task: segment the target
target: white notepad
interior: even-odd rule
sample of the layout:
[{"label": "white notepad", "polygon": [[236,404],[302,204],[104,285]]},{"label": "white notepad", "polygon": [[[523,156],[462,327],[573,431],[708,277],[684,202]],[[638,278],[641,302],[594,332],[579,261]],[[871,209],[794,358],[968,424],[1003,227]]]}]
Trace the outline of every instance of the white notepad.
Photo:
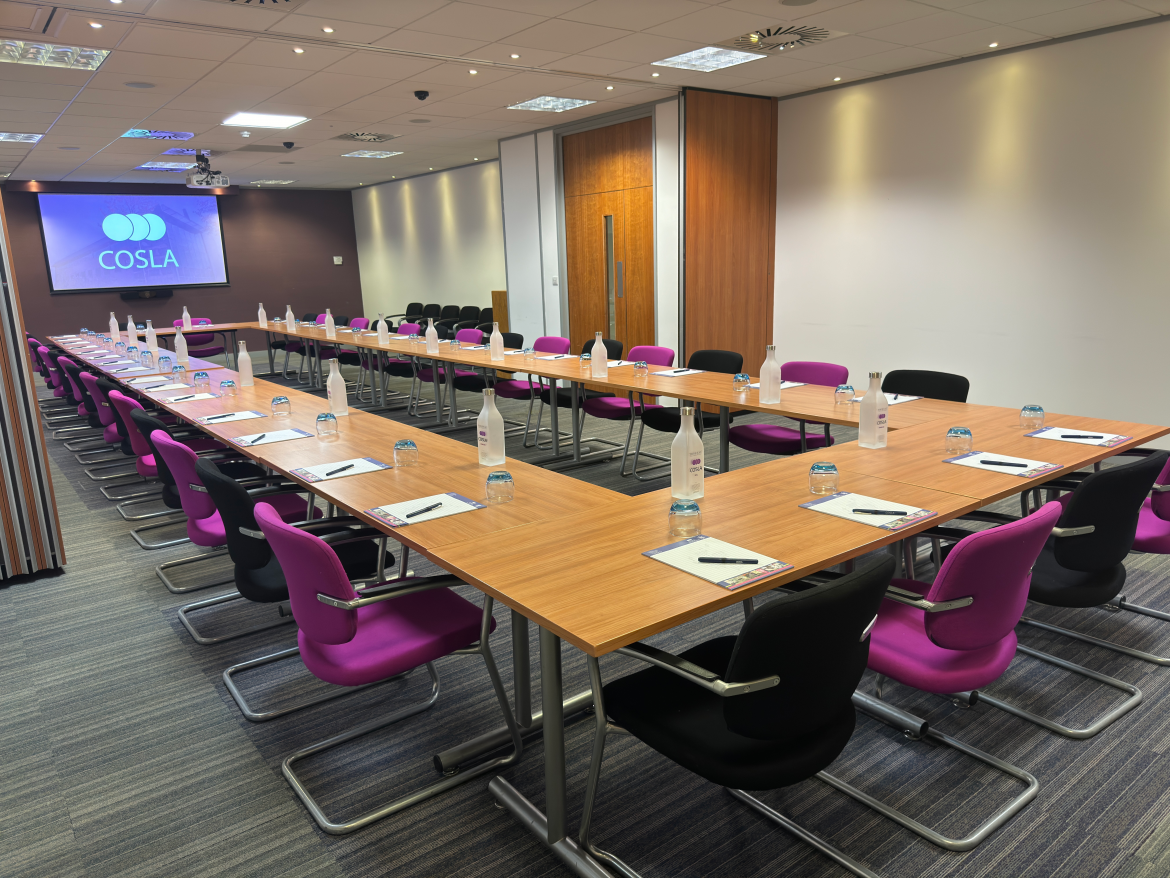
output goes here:
[{"label": "white notepad", "polygon": [[[800,507],[828,514],[848,520],[893,531],[900,530],[924,519],[935,517],[937,512],[894,501],[880,499],[849,492],[838,492],[800,505]],[[852,511],[856,508],[894,510],[905,513],[901,515],[885,515],[857,514]]]},{"label": "white notepad", "polygon": [[290,473],[307,482],[317,482],[390,469],[392,466],[372,458],[356,458],[302,468],[291,469]]},{"label": "white notepad", "polygon": [[[157,392],[184,389],[191,386],[181,383],[159,383],[161,384],[149,385],[142,387],[143,392]],[[149,381],[160,381],[161,376],[155,376],[150,379],[145,379]]]},{"label": "white notepad", "polygon": [[[125,383],[132,385],[138,385],[149,384],[167,380],[164,376],[156,375],[157,376],[142,377],[130,379],[127,379]],[[176,387],[190,386],[191,385],[179,384]]]},{"label": "white notepad", "polygon": [[[807,382],[797,382],[781,381],[781,390],[802,386],[806,386]],[[749,388],[755,389],[759,389],[760,386],[759,381],[755,383],[749,384]]]},{"label": "white notepad", "polygon": [[141,366],[131,366],[108,370],[112,374],[121,374],[153,371],[150,368]]},{"label": "white notepad", "polygon": [[[991,471],[1026,478],[1032,478],[1061,470],[1064,465],[1017,457],[991,452],[973,451],[967,454],[943,460],[946,462],[986,471]],[[982,464],[982,460],[991,460],[1022,464],[1018,467],[1007,467]]]},{"label": "white notepad", "polygon": [[[886,397],[888,405],[894,405],[922,399],[924,397],[918,396],[910,396],[902,394],[897,396],[896,398],[891,394],[887,394]],[[861,402],[864,397],[862,396],[857,396],[852,400],[855,402]]]},{"label": "white notepad", "polygon": [[[424,522],[487,507],[483,504],[453,492],[387,505],[366,510],[367,514],[378,519],[395,528]],[[408,518],[408,514],[437,504],[442,503],[439,507]]]},{"label": "white notepad", "polygon": [[[793,565],[747,549],[707,536],[696,536],[648,551],[642,554],[727,589],[734,590],[775,574],[791,569]],[[722,564],[698,563],[698,557],[753,558],[758,559],[758,565]]]},{"label": "white notepad", "polygon": [[213,399],[218,398],[216,393],[198,393],[196,394],[184,394],[179,396],[166,398],[166,402],[172,403],[184,401],[195,401],[207,399]]},{"label": "white notepad", "polygon": [[[1113,447],[1129,440],[1134,437],[1124,435],[1107,433],[1090,429],[1081,429],[1066,427],[1048,427],[1025,434],[1030,437],[1039,438],[1100,447]],[[1088,436],[1092,438],[1067,438],[1071,436]]]},{"label": "white notepad", "polygon": [[571,359],[576,358],[576,355],[568,354],[562,354],[558,355],[541,356],[536,358],[542,360],[554,360]]},{"label": "white notepad", "polygon": [[257,445],[264,445],[313,436],[309,432],[297,428],[266,433],[259,433],[236,437],[227,440],[236,444],[249,447]]},{"label": "white notepad", "polygon": [[263,413],[255,411],[237,411],[239,412],[225,413],[201,417],[196,419],[199,423],[207,425],[215,425],[256,418],[263,418],[268,416]]},{"label": "white notepad", "polygon": [[660,371],[652,373],[652,377],[669,377],[667,378],[682,377],[688,375],[701,374],[705,370],[687,369],[677,369],[675,370]]}]

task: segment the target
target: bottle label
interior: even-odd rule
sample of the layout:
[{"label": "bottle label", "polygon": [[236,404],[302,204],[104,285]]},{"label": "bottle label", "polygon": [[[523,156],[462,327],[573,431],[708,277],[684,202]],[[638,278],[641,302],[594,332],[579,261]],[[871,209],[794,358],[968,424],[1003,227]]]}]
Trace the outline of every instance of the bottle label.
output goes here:
[{"label": "bottle label", "polygon": [[702,496],[704,471],[703,457],[700,455],[689,459],[688,463],[687,478],[687,487],[691,499],[696,499]]}]

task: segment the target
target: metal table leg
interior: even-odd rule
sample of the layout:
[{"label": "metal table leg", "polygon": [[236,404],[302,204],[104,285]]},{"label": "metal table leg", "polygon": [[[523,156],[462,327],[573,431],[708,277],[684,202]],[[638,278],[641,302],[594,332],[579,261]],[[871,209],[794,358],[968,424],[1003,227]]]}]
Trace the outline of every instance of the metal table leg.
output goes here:
[{"label": "metal table leg", "polygon": [[239,372],[237,330],[233,329],[229,331],[231,339],[230,346],[230,352],[233,364],[233,370]]},{"label": "metal table leg", "polygon": [[[559,379],[552,378],[550,388],[550,415],[552,435],[552,449],[554,458],[559,457],[560,451],[559,416],[558,415],[559,406],[557,404],[559,384]],[[539,434],[536,441],[539,443]]]},{"label": "metal table leg", "polygon": [[438,370],[440,365],[439,361],[432,356],[431,359],[431,365],[435,411],[435,425],[442,425],[442,411],[439,380],[438,379]]},{"label": "metal table leg", "polygon": [[719,472],[724,473],[729,471],[729,408],[726,406],[720,406],[719,413]]},{"label": "metal table leg", "polygon": [[578,417],[580,404],[579,397],[579,390],[580,384],[577,382],[570,382],[572,423],[571,427],[572,437],[573,461],[580,462],[581,458],[580,439],[581,441],[580,431],[578,428]]},{"label": "metal table leg", "polygon": [[449,414],[448,419],[449,426],[455,427],[457,423],[457,408],[455,396],[454,378],[455,376],[455,363],[450,363],[445,366],[444,370]]},{"label": "metal table leg", "polygon": [[272,376],[275,372],[275,357],[273,349],[271,345],[272,340],[271,338],[272,332],[265,330],[266,345],[269,363],[269,375]]}]

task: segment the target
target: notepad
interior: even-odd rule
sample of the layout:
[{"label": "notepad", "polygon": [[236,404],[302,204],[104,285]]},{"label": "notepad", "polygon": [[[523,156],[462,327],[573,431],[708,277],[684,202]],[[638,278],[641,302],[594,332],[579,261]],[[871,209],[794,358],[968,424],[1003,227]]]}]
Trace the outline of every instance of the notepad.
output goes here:
[{"label": "notepad", "polygon": [[[392,465],[384,463],[373,458],[359,458],[332,462],[309,467],[292,469],[290,473],[307,482],[311,483],[390,469]],[[344,467],[343,471],[335,473]]]},{"label": "notepad", "polygon": [[[227,440],[239,445],[249,447],[257,445],[264,445],[313,436],[309,432],[299,429],[294,429],[283,430],[266,433],[259,433],[236,437]],[[260,436],[264,436],[260,441],[256,441]]]},{"label": "notepad", "polygon": [[216,425],[249,419],[267,417],[266,414],[256,411],[237,411],[239,412],[225,413],[201,417],[196,419],[199,423]]},{"label": "notepad", "polygon": [[[781,390],[802,386],[806,386],[807,382],[797,382],[781,381]],[[755,383],[749,384],[749,388],[755,389],[759,389],[760,386],[759,381]]]},{"label": "notepad", "polygon": [[179,396],[166,398],[166,402],[172,403],[179,402],[194,401],[218,398],[217,394],[211,393],[198,393],[189,395],[185,394]]},{"label": "notepad", "polygon": [[554,355],[537,357],[536,359],[545,360],[552,360],[571,359],[575,357],[575,355],[569,354],[563,354],[559,355]]},{"label": "notepad", "polygon": [[[943,461],[986,471],[992,471],[1024,478],[1031,478],[1059,471],[1064,465],[1039,461],[991,452],[983,451],[975,451],[956,457],[948,458]],[[1027,465],[1022,467],[1005,467],[981,464],[980,460],[994,460],[1012,463],[1021,463]]]},{"label": "notepad", "polygon": [[[902,394],[896,396],[888,394],[886,394],[887,405],[894,405],[917,400],[924,398],[919,396],[910,396]],[[853,402],[861,402],[864,396],[857,396],[853,398]]]},{"label": "notepad", "polygon": [[[923,520],[937,516],[936,512],[895,501],[881,499],[849,492],[838,492],[800,505],[800,507],[887,530],[897,531]],[[888,516],[853,513],[854,508],[893,510],[905,511],[905,516]]]},{"label": "notepad", "polygon": [[150,368],[141,366],[132,366],[109,370],[111,374],[118,374],[142,372],[152,371]]},{"label": "notepad", "polygon": [[[146,386],[140,388],[146,392],[156,392],[183,389],[191,386],[181,383],[163,383],[154,385]],[[146,381],[160,381],[159,376],[154,376]]]},{"label": "notepad", "polygon": [[[734,590],[790,569],[793,565],[741,547],[707,536],[700,535],[642,553],[647,556],[729,590]],[[745,570],[746,565],[698,563],[700,557],[757,558],[760,564]]]},{"label": "notepad", "polygon": [[[1026,436],[1100,447],[1112,447],[1132,439],[1133,437],[1090,429],[1082,429],[1067,427],[1047,427],[1025,434]],[[1069,434],[1077,436],[1090,435],[1101,438],[1064,438]]]},{"label": "notepad", "polygon": [[466,345],[468,346],[461,345],[459,350],[483,350],[488,348],[488,345],[481,344],[479,345]]},{"label": "notepad", "polygon": [[[125,383],[132,385],[136,385],[149,384],[153,382],[158,382],[164,379],[160,376],[156,375],[154,376],[142,377],[130,379],[127,379]],[[175,387],[185,387],[191,385],[181,384],[176,384]]]},{"label": "notepad", "polygon": [[666,377],[670,378],[681,377],[688,375],[701,374],[705,370],[687,369],[680,369],[676,370],[671,370],[654,372],[651,377]]},{"label": "notepad", "polygon": [[[415,524],[462,513],[487,508],[483,504],[453,492],[387,505],[366,510],[367,514],[395,528]],[[411,513],[431,506],[442,502],[442,506],[409,518],[405,517]]]}]

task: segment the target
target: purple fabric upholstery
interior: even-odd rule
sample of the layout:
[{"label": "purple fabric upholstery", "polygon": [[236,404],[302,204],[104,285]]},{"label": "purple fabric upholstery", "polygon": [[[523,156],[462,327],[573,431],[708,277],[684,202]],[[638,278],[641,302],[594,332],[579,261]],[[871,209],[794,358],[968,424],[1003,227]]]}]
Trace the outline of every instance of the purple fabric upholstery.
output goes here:
[{"label": "purple fabric upholstery", "polygon": [[142,436],[131,416],[131,411],[145,409],[138,401],[126,396],[119,391],[115,390],[109,393],[108,397],[110,402],[116,409],[126,427],[131,447],[136,459],[136,471],[144,478],[157,478],[158,472],[152,450],[146,438]]},{"label": "purple fabric upholstery", "polygon": [[299,627],[298,643],[305,666],[317,677],[335,685],[356,686],[385,679],[478,642],[482,610],[446,588],[413,594],[350,611],[329,606],[317,600],[318,592],[347,601],[357,596],[335,552],[318,537],[285,525],[270,504],[259,502],[255,509],[255,518],[285,572],[293,614]]},{"label": "purple fabric upholstery", "polygon": [[834,387],[848,382],[848,368],[840,365],[811,361],[789,361],[781,365],[782,380]]},{"label": "purple fabric upholstery", "polygon": [[38,353],[48,373],[48,385],[53,388],[53,393],[54,397],[63,397],[67,394],[61,378],[60,371],[50,356],[50,352],[47,347],[42,346],[38,349]]},{"label": "purple fabric upholstery", "polygon": [[[606,419],[619,420],[626,420],[630,418],[631,405],[629,397],[601,396],[603,397],[588,397],[582,400],[581,407],[586,414]],[[674,365],[675,353],[671,348],[655,346],[634,346],[626,359],[633,361],[644,361],[653,366],[669,367]],[[635,400],[632,408],[639,413],[643,407],[641,401]],[[644,408],[662,408],[657,405],[647,404]]]},{"label": "purple fabric upholstery", "polygon": [[62,356],[58,358],[58,366],[60,373],[67,388],[67,394],[76,402],[81,404],[84,398],[84,392],[82,388],[78,386],[69,372],[61,366],[62,362],[69,363],[72,367],[77,365],[71,358]]},{"label": "purple fabric upholstery", "polygon": [[1025,519],[972,534],[953,547],[931,586],[911,580],[893,580],[893,586],[913,591],[936,603],[964,597],[974,598],[969,606],[932,613],[887,599],[882,605],[872,634],[868,666],[873,671],[919,689],[941,695],[986,687],[1003,673],[1016,652],[1015,628],[1026,604],[1032,568],[1062,511],[1061,504],[1051,501]]},{"label": "purple fabric upholstery", "polygon": [[416,323],[401,323],[397,329],[397,334],[404,335],[416,334],[417,335],[421,333],[421,325]]},{"label": "purple fabric upholstery", "polygon": [[[493,386],[498,397],[513,399],[529,400],[533,396],[534,388],[529,380],[508,379],[497,381]],[[535,352],[555,355],[568,353],[570,348],[570,340],[562,337],[544,336],[536,339],[533,346]]]},{"label": "purple fabric upholstery", "polygon": [[481,330],[473,328],[465,328],[456,332],[455,337],[461,344],[466,343],[476,345],[485,343],[484,334]]},{"label": "purple fabric upholstery", "polygon": [[[215,339],[215,333],[211,332],[200,333],[191,331],[184,336],[188,346],[188,353],[193,356],[207,357],[226,352],[224,347],[212,344]],[[192,326],[201,325],[210,325],[214,322],[208,318],[191,318]],[[184,322],[180,319],[172,322],[175,328],[181,328]]]},{"label": "purple fabric upholstery", "polygon": [[[1133,546],[1134,550],[1149,553],[1170,554],[1170,491],[1162,491],[1154,490],[1150,497],[1145,500],[1140,511],[1135,540]],[[1156,486],[1170,484],[1170,461],[1156,479]]]},{"label": "purple fabric upholstery", "polygon": [[[772,424],[750,424],[730,427],[728,437],[730,443],[750,451],[779,455],[792,455],[801,453],[800,434],[798,430]],[[806,429],[806,445],[808,449],[822,448],[834,442],[831,436],[827,444],[823,434]]]},{"label": "purple fabric upholstery", "polygon": [[369,319],[364,317],[358,317],[352,319],[349,324],[351,328],[356,330],[365,331],[369,329],[370,323]]}]

